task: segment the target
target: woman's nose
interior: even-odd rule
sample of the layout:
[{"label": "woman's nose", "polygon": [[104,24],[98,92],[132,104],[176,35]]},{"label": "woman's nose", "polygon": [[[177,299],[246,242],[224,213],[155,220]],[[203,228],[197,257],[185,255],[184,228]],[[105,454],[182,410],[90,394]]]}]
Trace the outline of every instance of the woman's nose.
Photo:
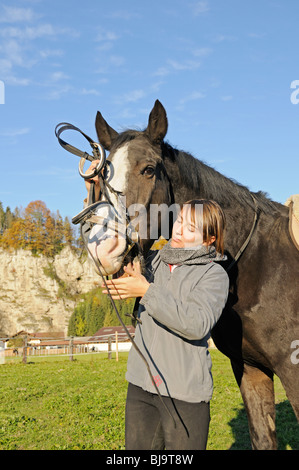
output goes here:
[{"label": "woman's nose", "polygon": [[175,227],[175,233],[176,235],[180,235],[181,237],[182,233],[182,224],[178,223],[177,223]]}]

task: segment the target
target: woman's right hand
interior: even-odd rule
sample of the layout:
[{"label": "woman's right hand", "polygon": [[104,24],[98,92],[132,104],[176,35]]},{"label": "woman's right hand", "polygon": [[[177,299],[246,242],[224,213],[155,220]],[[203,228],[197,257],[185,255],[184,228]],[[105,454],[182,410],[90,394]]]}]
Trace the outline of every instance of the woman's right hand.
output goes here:
[{"label": "woman's right hand", "polygon": [[[99,177],[97,176],[93,177],[95,178],[87,179],[85,180],[85,184],[89,197],[89,194],[91,186],[91,181],[94,181],[95,187],[95,202],[99,200],[100,196],[100,188]],[[94,160],[91,164],[86,173],[92,173],[92,172],[96,167],[100,160]]]}]

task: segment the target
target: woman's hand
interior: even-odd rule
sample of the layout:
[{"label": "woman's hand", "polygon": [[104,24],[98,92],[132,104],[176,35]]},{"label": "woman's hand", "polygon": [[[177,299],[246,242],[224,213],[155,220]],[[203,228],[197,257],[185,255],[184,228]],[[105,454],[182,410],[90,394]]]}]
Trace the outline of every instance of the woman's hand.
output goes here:
[{"label": "woman's hand", "polygon": [[[100,187],[99,178],[100,177],[96,176],[93,178],[85,180],[85,185],[89,195],[91,185],[91,181],[94,181],[95,185],[95,202],[97,202],[99,200],[100,196]],[[101,160],[94,160],[91,164],[87,171],[87,175],[89,173],[92,173],[100,161]]]},{"label": "woman's hand", "polygon": [[[124,270],[127,275],[126,277],[122,277],[114,280],[107,280],[106,282],[110,293],[113,299],[122,299],[143,297],[150,285],[146,279],[141,273],[140,262],[135,262],[137,263],[127,265]],[[103,294],[108,294],[104,284],[102,284],[103,290]]]}]

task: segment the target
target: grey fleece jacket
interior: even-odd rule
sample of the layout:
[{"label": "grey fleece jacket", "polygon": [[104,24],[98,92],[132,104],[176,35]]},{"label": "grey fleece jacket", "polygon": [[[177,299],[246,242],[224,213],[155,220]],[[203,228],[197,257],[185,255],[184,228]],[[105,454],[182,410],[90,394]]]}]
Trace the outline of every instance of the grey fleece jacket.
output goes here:
[{"label": "grey fleece jacket", "polygon": [[[138,314],[142,324],[137,323],[135,335],[135,342],[149,363],[152,374],[161,394],[167,396],[189,402],[209,402],[212,396],[213,388],[213,381],[211,371],[211,361],[207,342],[211,330],[220,317],[228,296],[229,282],[228,275],[220,265],[214,262],[201,265],[185,265],[177,266],[171,273],[168,265],[161,260],[158,250],[150,261],[146,276],[151,285],[141,300]],[[152,393],[156,391],[143,360],[133,346],[129,354],[126,377],[129,382],[142,388]]]}]

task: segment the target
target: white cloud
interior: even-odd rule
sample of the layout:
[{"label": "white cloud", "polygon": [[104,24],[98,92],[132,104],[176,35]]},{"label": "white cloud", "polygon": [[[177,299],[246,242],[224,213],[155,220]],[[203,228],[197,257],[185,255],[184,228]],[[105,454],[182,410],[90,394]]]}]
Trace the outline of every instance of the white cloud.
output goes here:
[{"label": "white cloud", "polygon": [[181,61],[170,59],[167,60],[167,65],[162,67],[158,68],[156,72],[153,73],[154,76],[163,77],[164,77],[168,75],[174,71],[187,71],[185,70],[192,71],[197,69],[201,66],[201,62],[198,60],[191,60],[193,59]]},{"label": "white cloud", "polygon": [[65,74],[65,73],[61,71],[57,71],[57,72],[52,73],[50,77],[50,81],[55,82],[56,82],[70,78]]},{"label": "white cloud", "polygon": [[117,10],[107,14],[106,13],[105,18],[110,19],[117,19],[126,20],[128,21],[132,19],[142,18],[143,17],[139,14],[135,12],[130,12],[123,10]]},{"label": "white cloud", "polygon": [[146,96],[146,94],[143,90],[139,89],[137,89],[123,94],[115,99],[115,102],[119,104],[129,103],[133,103],[136,102]]},{"label": "white cloud", "polygon": [[202,92],[196,91],[195,91],[187,95],[178,102],[182,105],[183,105],[188,102],[193,101],[200,99],[206,98],[205,97],[205,96]]},{"label": "white cloud", "polygon": [[3,5],[1,14],[0,19],[0,23],[7,23],[26,22],[30,22],[40,17],[37,15],[33,10],[29,8],[25,8],[11,7]]},{"label": "white cloud", "polygon": [[169,67],[163,66],[161,67],[159,67],[156,72],[154,72],[153,76],[163,77],[167,76],[170,72],[170,71]]},{"label": "white cloud", "polygon": [[224,95],[226,96],[222,96],[221,99],[223,101],[228,101],[232,100],[233,97],[230,95]]},{"label": "white cloud", "polygon": [[[68,27],[54,25],[37,21],[41,16],[37,14],[30,8],[19,8],[7,6],[0,6],[0,21],[1,25],[0,32],[0,68],[1,78],[6,84],[15,85],[26,86],[32,83],[32,79],[27,77],[21,76],[20,67],[27,70],[51,57],[60,57],[65,53],[60,49],[51,49],[43,44],[44,48],[40,48],[39,39],[56,39],[60,36],[67,36],[73,38],[77,38],[80,34],[78,31]],[[61,71],[53,74],[50,81],[59,81],[69,77],[62,75]]]},{"label": "white cloud", "polygon": [[39,39],[43,37],[55,37],[58,35],[68,35],[72,37],[79,37],[80,33],[70,28],[65,28],[55,27],[50,24],[41,24],[34,26],[28,26],[24,28],[16,27],[12,27],[12,26],[1,29],[0,35],[5,38],[13,38],[24,41],[25,40],[32,40]]},{"label": "white cloud", "polygon": [[[125,120],[132,119],[136,118],[136,112],[132,112],[132,110],[128,108],[123,108],[118,115],[118,117]],[[147,111],[148,113],[148,110]]]},{"label": "white cloud", "polygon": [[236,41],[237,39],[236,37],[232,35],[217,34],[212,37],[212,41],[215,43],[219,43],[227,41],[229,42]]},{"label": "white cloud", "polygon": [[127,102],[125,103],[131,102],[135,102],[139,100],[145,96],[145,92],[144,91],[139,89],[140,90],[134,90],[130,92],[123,95],[123,102]]},{"label": "white cloud", "polygon": [[102,65],[95,70],[95,73],[100,74],[108,74],[112,72],[114,68],[116,68],[120,67],[125,64],[126,61],[124,57],[115,55],[111,55],[109,58],[108,55],[105,61],[103,61],[103,65]]},{"label": "white cloud", "polygon": [[119,36],[115,33],[112,31],[105,31],[101,30],[97,35],[95,41],[100,42],[110,42],[119,39]]},{"label": "white cloud", "polygon": [[103,52],[111,50],[114,46],[115,42],[121,37],[118,34],[113,31],[109,30],[105,30],[101,29],[97,34],[95,38],[95,42],[98,43],[96,50],[98,52]]},{"label": "white cloud", "polygon": [[200,48],[194,48],[196,49],[192,50],[192,54],[196,57],[205,57],[211,54],[212,50],[211,48],[207,47],[202,47]]},{"label": "white cloud", "polygon": [[61,57],[64,55],[64,51],[60,49],[56,49],[50,50],[52,49],[45,49],[47,50],[43,50],[39,51],[39,54],[42,59],[46,59],[50,57]]},{"label": "white cloud", "polygon": [[21,67],[29,68],[36,63],[36,60],[31,58],[30,60],[24,56],[24,51],[22,47],[19,42],[14,39],[10,39],[4,42],[0,46],[0,50],[5,58],[10,64],[10,69],[14,65]]},{"label": "white cloud", "polygon": [[101,45],[100,45],[96,47],[96,51],[103,52],[111,50],[113,47],[113,42],[102,42]]},{"label": "white cloud", "polygon": [[29,133],[30,132],[30,128],[20,128],[22,129],[17,129],[4,131],[0,132],[0,135],[3,137],[14,137],[22,135],[25,135]]},{"label": "white cloud", "polygon": [[68,83],[63,84],[59,82],[69,78],[63,73],[58,73],[50,76],[48,81],[40,86],[42,86],[47,89],[47,91],[43,98],[47,100],[59,100],[65,95],[70,94],[88,96],[88,95],[99,96],[102,94],[99,91],[93,88],[81,88],[79,89]]},{"label": "white cloud", "polygon": [[7,75],[5,78],[5,83],[10,85],[19,86],[28,86],[32,83],[31,79],[27,78],[23,78],[15,76],[16,75],[10,74],[12,75]]},{"label": "white cloud", "polygon": [[110,64],[116,67],[118,67],[124,64],[125,62],[125,61],[124,57],[118,56],[114,56],[114,55],[109,58],[109,60]]},{"label": "white cloud", "polygon": [[2,80],[4,81],[6,85],[12,85],[27,86],[30,84],[31,80],[27,78],[21,78],[16,76],[13,72],[14,65],[22,65],[22,60],[16,56],[15,58],[8,58],[0,59],[0,63],[1,79]]},{"label": "white cloud", "polygon": [[192,4],[191,3],[191,8],[192,10],[194,15],[197,16],[207,12],[210,10],[209,5],[207,1],[203,0],[204,1],[199,1]]},{"label": "white cloud", "polygon": [[60,86],[57,88],[52,90],[48,93],[46,94],[45,99],[48,100],[57,100],[61,99],[62,96],[72,91],[73,91],[73,87],[69,85],[64,85],[66,86]]},{"label": "white cloud", "polygon": [[99,96],[102,94],[97,90],[93,89],[89,89],[83,88],[80,93],[80,94],[85,95],[92,95]]},{"label": "white cloud", "polygon": [[267,34],[265,32],[263,33],[250,33],[249,32],[248,37],[255,39],[261,39],[265,37],[266,37]]},{"label": "white cloud", "polygon": [[175,70],[179,71],[186,70],[195,70],[200,67],[201,63],[201,62],[193,60],[178,61],[172,60],[168,60],[168,64]]}]

